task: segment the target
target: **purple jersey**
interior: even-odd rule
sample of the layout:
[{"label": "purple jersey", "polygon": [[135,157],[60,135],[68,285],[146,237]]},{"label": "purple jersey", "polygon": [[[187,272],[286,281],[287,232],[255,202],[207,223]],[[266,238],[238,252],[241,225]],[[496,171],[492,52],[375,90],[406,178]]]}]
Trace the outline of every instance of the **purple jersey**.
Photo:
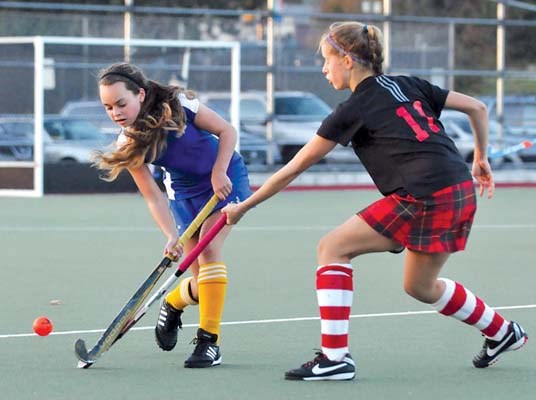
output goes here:
[{"label": "purple jersey", "polygon": [[[165,152],[156,159],[152,164],[162,167],[165,173],[164,182],[169,199],[176,200],[191,198],[212,190],[211,177],[212,170],[217,156],[219,140],[216,136],[206,131],[198,129],[194,124],[195,117],[199,107],[199,101],[195,99],[188,99],[181,93],[179,98],[186,115],[186,127],[183,135],[177,136],[175,131],[168,131],[167,146]],[[243,180],[247,181],[247,170],[240,155],[234,152],[228,168],[227,173],[232,182],[234,187],[244,186],[239,183]]]}]

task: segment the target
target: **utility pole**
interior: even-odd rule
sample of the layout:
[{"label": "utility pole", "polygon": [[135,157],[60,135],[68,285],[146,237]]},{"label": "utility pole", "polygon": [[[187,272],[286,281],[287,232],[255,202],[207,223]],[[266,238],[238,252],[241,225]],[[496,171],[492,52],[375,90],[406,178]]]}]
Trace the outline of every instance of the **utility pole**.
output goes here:
[{"label": "utility pole", "polygon": [[383,27],[383,39],[384,61],[383,65],[386,73],[388,73],[390,69],[391,63],[391,53],[390,49],[391,45],[390,40],[390,24],[391,8],[392,10],[391,4],[391,0],[383,0],[383,14],[384,18]]},{"label": "utility pole", "polygon": [[505,6],[503,0],[498,0],[497,3],[497,53],[496,68],[498,74],[496,84],[496,113],[499,124],[498,125],[498,134],[499,142],[501,142],[503,137],[503,128],[504,120],[503,116],[504,110],[504,85],[505,63],[505,27],[504,23],[505,15]]},{"label": "utility pole", "polygon": [[273,71],[274,67],[274,0],[267,0],[267,7],[268,13],[266,27],[266,64],[267,68],[266,81],[266,112],[267,116],[266,131],[266,138],[270,145],[267,152],[267,165],[274,165],[274,155],[272,151],[273,133],[274,98],[274,75]]},{"label": "utility pole", "polygon": [[130,45],[131,33],[131,23],[132,15],[131,10],[134,4],[134,0],[125,0],[125,6],[127,9],[124,14],[124,38],[125,42],[124,51],[124,61],[128,63],[131,61],[131,50]]}]

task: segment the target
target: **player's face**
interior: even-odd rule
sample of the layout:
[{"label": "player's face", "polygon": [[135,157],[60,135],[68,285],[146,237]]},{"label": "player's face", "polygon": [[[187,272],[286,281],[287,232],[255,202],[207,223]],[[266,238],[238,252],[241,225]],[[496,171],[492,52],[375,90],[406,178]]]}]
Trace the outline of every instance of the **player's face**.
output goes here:
[{"label": "player's face", "polygon": [[344,58],[340,56],[337,52],[334,52],[332,48],[328,43],[324,43],[321,47],[321,52],[324,62],[322,72],[331,85],[337,90],[345,89],[348,88],[348,81],[349,77],[348,70],[345,66],[344,62]]},{"label": "player's face", "polygon": [[114,122],[123,127],[131,126],[136,120],[139,114],[145,95],[144,89],[140,89],[140,93],[136,94],[126,88],[125,82],[117,82],[110,85],[100,85],[99,89],[101,101],[108,115]]}]

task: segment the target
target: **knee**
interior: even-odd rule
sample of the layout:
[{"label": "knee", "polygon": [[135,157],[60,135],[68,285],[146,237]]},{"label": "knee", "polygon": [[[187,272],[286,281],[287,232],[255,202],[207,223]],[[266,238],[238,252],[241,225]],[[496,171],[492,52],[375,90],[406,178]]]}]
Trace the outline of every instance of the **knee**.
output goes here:
[{"label": "knee", "polygon": [[220,261],[221,256],[221,252],[219,246],[216,246],[212,244],[209,244],[202,252],[200,256],[202,263]]},{"label": "knee", "polygon": [[404,282],[404,290],[407,294],[415,299],[424,303],[429,304],[433,303],[434,301],[431,291],[427,288],[410,282]]},{"label": "knee", "polygon": [[407,282],[404,282],[403,288],[406,294],[407,294],[412,297],[417,299],[418,301],[418,292],[415,288],[414,286]]},{"label": "knee", "polygon": [[331,249],[330,242],[327,235],[326,235],[322,237],[318,243],[317,248],[317,258],[319,259],[323,259],[330,258],[330,256],[333,256]]}]

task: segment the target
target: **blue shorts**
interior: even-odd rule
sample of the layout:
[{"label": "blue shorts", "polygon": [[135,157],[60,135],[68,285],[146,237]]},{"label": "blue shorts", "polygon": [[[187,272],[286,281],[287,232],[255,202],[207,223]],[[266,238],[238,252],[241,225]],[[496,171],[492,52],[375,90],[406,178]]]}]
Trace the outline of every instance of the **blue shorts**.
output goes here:
[{"label": "blue shorts", "polygon": [[[182,235],[199,212],[213,195],[213,191],[208,191],[194,197],[178,200],[170,200],[170,208],[174,217],[179,235]],[[224,200],[219,202],[214,209],[213,213],[221,209],[230,203],[240,202],[249,197],[252,193],[249,185],[249,181],[246,174],[246,179],[241,179],[237,181],[233,182],[233,189],[230,195]]]}]

